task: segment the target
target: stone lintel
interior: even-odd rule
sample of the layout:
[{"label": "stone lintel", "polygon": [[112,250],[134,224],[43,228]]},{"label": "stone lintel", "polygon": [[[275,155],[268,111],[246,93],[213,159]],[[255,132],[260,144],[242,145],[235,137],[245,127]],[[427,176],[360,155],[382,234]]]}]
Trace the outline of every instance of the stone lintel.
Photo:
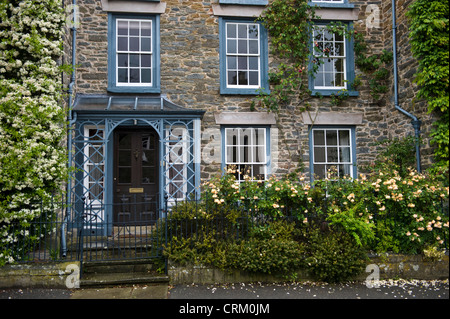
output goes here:
[{"label": "stone lintel", "polygon": [[265,9],[265,6],[258,6],[250,5],[246,6],[240,5],[226,5],[214,4],[213,6],[212,4],[213,14],[216,16],[240,17],[259,17]]},{"label": "stone lintel", "polygon": [[135,12],[144,13],[161,14],[165,13],[166,9],[166,2],[154,2],[132,1],[121,1],[101,0],[103,10],[109,12],[128,12],[137,13]]},{"label": "stone lintel", "polygon": [[271,113],[253,112],[224,112],[220,113],[214,113],[216,124],[223,125],[269,125],[276,124],[275,116]]},{"label": "stone lintel", "polygon": [[363,113],[340,113],[326,112],[317,114],[313,112],[309,113],[304,111],[302,114],[302,119],[304,124],[310,125],[314,124],[315,125],[361,125],[363,118]]}]

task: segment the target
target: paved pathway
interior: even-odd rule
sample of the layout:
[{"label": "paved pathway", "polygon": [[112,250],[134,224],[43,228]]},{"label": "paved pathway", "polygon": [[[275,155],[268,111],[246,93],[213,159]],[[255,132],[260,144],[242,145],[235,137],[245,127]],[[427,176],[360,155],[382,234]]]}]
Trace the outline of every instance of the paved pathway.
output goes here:
[{"label": "paved pathway", "polygon": [[419,280],[385,280],[380,282],[380,287],[369,288],[363,283],[328,284],[306,283],[266,284],[259,283],[251,284],[203,285],[180,285],[172,286],[162,285],[146,286],[80,289],[70,290],[66,289],[4,289],[0,288],[0,299],[170,299],[174,300],[211,299],[340,299],[449,299],[449,280],[440,281],[436,280],[429,281]]}]

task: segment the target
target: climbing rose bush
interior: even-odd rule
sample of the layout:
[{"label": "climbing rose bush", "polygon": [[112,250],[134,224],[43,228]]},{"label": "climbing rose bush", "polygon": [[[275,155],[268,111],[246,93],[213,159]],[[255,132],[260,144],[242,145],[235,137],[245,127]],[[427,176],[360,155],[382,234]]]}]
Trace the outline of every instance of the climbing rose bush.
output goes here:
[{"label": "climbing rose bush", "polygon": [[59,190],[65,175],[66,151],[62,142],[65,135],[65,113],[62,102],[61,67],[59,62],[63,54],[62,43],[65,18],[61,0],[32,0],[16,1],[12,0],[0,2],[0,266],[6,262],[13,262],[18,252],[11,251],[9,244],[22,240],[36,240],[40,238],[31,238],[25,229],[29,226],[31,221],[50,209],[48,205],[55,190]]}]

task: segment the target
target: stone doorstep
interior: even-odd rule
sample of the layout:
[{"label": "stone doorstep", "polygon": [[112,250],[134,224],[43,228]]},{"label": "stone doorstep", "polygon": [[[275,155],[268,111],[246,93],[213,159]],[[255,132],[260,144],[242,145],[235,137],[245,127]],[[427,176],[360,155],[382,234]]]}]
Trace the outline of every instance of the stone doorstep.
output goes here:
[{"label": "stone doorstep", "polygon": [[122,261],[87,262],[83,264],[83,268],[82,277],[80,281],[80,288],[122,286],[162,284],[169,284],[169,277],[164,275],[158,274],[153,267],[152,261],[146,260],[126,260]]}]

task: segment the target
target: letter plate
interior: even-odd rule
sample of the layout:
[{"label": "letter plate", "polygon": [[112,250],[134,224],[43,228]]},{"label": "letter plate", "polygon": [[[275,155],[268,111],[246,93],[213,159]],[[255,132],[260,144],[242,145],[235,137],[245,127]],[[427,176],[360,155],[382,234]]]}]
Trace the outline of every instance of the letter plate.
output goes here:
[{"label": "letter plate", "polygon": [[129,193],[131,194],[144,193],[144,188],[129,188]]}]

